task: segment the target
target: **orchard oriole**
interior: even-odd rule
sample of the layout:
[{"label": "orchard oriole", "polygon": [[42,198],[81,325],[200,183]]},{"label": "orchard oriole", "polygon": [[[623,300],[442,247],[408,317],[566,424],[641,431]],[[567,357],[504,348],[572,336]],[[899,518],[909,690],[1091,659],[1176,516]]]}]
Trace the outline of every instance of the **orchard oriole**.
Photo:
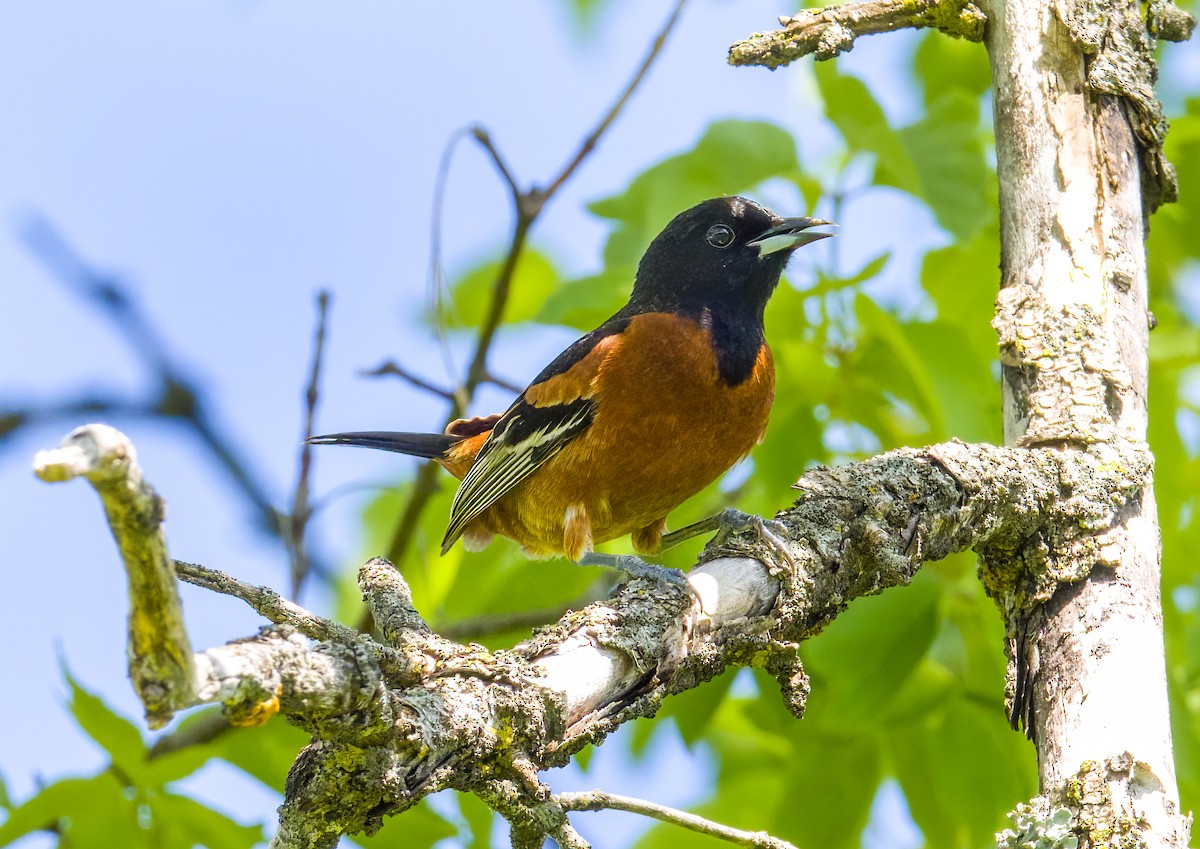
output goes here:
[{"label": "orchard oriole", "polygon": [[[634,557],[596,554],[592,545],[630,533],[637,553],[652,553],[684,536],[718,527],[717,518],[665,536],[667,513],[724,473],[763,437],[774,395],[774,366],[763,328],[764,309],[793,250],[833,234],[807,230],[830,222],[809,218],[783,218],[742,196],[707,200],[675,217],[649,246],[639,264],[629,302],[604,323],[572,344],[549,364],[503,414],[453,421],[443,434],[359,432],[313,437],[312,443],[360,445],[434,459],[460,480],[442,546],[444,554],[461,536],[468,551],[485,547],[497,533],[514,539],[532,556],[564,554],[576,563],[614,565],[638,574],[662,571]],[[722,525],[746,516],[729,510],[719,518]]]}]

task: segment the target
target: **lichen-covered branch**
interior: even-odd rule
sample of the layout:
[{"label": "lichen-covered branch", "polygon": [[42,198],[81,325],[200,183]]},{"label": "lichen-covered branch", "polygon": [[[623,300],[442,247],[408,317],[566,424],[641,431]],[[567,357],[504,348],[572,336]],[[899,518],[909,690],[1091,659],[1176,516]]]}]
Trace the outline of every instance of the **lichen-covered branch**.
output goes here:
[{"label": "lichen-covered branch", "polygon": [[128,624],[130,677],[144,705],[149,726],[158,729],[169,722],[178,706],[191,702],[193,677],[193,654],[183,621],[173,567],[161,528],[165,505],[150,485],[143,480],[132,443],[121,433],[106,425],[90,425],[73,430],[56,449],[39,452],[34,461],[34,472],[45,482],[61,482],[84,476],[99,494],[126,567],[130,605]]},{"label": "lichen-covered branch", "polygon": [[[1095,445],[1086,450],[1006,448],[952,442],[921,450],[898,450],[855,465],[809,470],[799,481],[797,503],[778,517],[787,529],[789,558],[763,546],[754,534],[734,538],[689,573],[690,591],[636,579],[612,598],[567,615],[513,650],[496,652],[457,644],[429,632],[399,574],[383,560],[369,561],[359,572],[360,585],[382,635],[380,640],[306,619],[301,610],[230,579],[213,583],[253,603],[267,616],[301,625],[324,638],[310,643],[289,624],[197,655],[189,703],[221,702],[237,723],[255,723],[278,711],[312,732],[314,741],[300,754],[289,777],[275,847],[332,847],[342,833],[374,832],[387,817],[446,787],[475,793],[510,820],[519,845],[535,845],[547,833],[570,845],[583,846],[538,775],[632,718],[654,714],[664,699],[741,664],[763,668],[778,679],[788,709],[801,714],[808,683],[795,653],[796,643],[817,633],[855,598],[908,582],[921,563],[970,547],[988,551],[1036,541],[1048,551],[1070,547],[1095,564],[1105,563],[1105,551],[1088,540],[1120,523],[1149,476],[1149,454],[1137,443]],[[1035,596],[1059,580],[1078,580],[1079,574],[1060,575],[1050,557],[1025,573],[991,575],[991,591],[1016,599]],[[161,532],[153,524],[121,522],[112,527],[123,552],[134,551]],[[102,485],[119,488],[141,479],[135,464],[126,463]],[[73,439],[92,439],[94,427],[81,429]]]},{"label": "lichen-covered branch", "polygon": [[829,59],[851,50],[857,37],[907,28],[935,28],[945,33],[977,42],[983,40],[986,17],[971,0],[863,0],[815,9],[804,9],[792,16],[778,19],[782,29],[764,33],[756,33],[730,47],[728,61],[735,66],[758,65],[773,69],[809,55],[819,60]]}]

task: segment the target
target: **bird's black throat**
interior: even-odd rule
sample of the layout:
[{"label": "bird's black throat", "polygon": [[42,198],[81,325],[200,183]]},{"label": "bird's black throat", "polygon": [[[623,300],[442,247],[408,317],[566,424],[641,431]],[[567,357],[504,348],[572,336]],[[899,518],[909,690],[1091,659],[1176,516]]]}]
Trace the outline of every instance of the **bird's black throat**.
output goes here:
[{"label": "bird's black throat", "polygon": [[[763,317],[768,293],[763,297],[704,298],[682,300],[666,297],[662,293],[648,298],[633,297],[610,321],[627,320],[639,314],[658,312],[667,312],[696,322],[709,333],[721,380],[728,386],[737,386],[749,378],[753,372],[764,342]],[[670,344],[670,340],[663,340],[663,344]]]},{"label": "bird's black throat", "polygon": [[754,370],[765,340],[761,315],[757,317],[711,311],[700,317],[701,325],[707,324],[710,334],[720,377],[729,386],[737,386],[749,378]]}]

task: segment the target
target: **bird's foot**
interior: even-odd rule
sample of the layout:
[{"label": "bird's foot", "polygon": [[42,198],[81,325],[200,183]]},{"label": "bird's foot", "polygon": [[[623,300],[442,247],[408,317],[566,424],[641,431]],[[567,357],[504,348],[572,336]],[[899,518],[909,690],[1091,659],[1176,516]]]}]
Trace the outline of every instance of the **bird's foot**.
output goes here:
[{"label": "bird's foot", "polygon": [[721,545],[733,534],[754,530],[760,541],[772,550],[792,568],[797,565],[783,537],[787,536],[787,527],[782,523],[773,519],[767,519],[732,508],[726,508],[716,515],[718,528],[716,535],[710,544]]},{"label": "bird's foot", "polygon": [[732,534],[754,530],[760,540],[777,554],[791,567],[796,565],[790,551],[782,538],[786,536],[787,530],[783,524],[775,520],[767,519],[732,508],[726,508],[720,512],[686,527],[663,536],[661,542],[664,550],[692,537],[712,531],[717,533],[708,545],[722,545]]},{"label": "bird's foot", "polygon": [[581,566],[605,566],[618,569],[635,578],[643,578],[661,583],[690,588],[685,574],[680,570],[646,562],[640,558],[632,555],[620,555],[595,552],[586,552],[576,563]]}]

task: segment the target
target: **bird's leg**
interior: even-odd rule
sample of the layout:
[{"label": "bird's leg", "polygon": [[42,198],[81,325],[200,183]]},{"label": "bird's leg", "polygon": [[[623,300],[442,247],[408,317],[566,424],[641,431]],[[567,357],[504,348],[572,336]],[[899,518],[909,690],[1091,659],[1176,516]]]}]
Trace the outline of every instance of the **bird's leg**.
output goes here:
[{"label": "bird's leg", "polygon": [[580,566],[605,566],[618,569],[635,578],[645,578],[650,580],[691,588],[682,570],[649,563],[633,555],[619,555],[590,551],[584,553],[575,563]]},{"label": "bird's leg", "polygon": [[780,537],[786,533],[786,527],[781,523],[729,507],[712,516],[665,535],[661,539],[661,549],[666,550],[692,537],[713,531],[717,532],[710,544],[722,545],[733,533],[755,530],[760,540],[766,544],[791,566],[796,565],[788,547]]}]

